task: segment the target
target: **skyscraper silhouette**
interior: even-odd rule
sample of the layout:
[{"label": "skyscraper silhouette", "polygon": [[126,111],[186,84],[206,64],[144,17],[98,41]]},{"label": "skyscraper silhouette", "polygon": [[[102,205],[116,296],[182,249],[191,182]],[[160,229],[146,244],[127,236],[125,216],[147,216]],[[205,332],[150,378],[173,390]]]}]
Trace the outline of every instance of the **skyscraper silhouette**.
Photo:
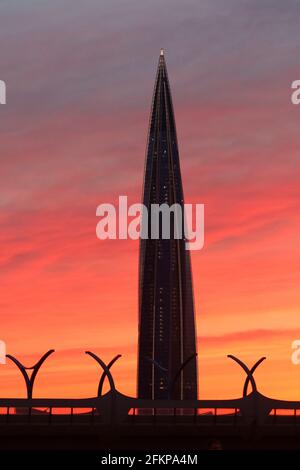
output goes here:
[{"label": "skyscraper silhouette", "polygon": [[[197,399],[197,376],[195,326],[192,281],[189,251],[185,247],[184,233],[179,240],[172,236],[168,239],[163,239],[160,232],[159,239],[141,239],[140,250],[139,295],[139,340],[138,363],[138,397],[153,399]],[[163,50],[161,50],[154,90],[148,136],[144,182],[143,204],[147,207],[149,215],[151,204],[166,204],[170,206],[177,202],[183,208],[183,195],[175,121],[165,59]],[[147,223],[150,234],[151,216]]]}]

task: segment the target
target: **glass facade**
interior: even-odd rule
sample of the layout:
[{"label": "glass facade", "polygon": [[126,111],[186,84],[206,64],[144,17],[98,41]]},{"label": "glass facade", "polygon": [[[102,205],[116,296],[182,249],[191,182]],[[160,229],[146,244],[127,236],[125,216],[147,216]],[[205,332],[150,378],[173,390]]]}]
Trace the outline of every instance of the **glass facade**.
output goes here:
[{"label": "glass facade", "polygon": [[[151,215],[147,220],[149,238],[141,240],[140,248],[139,285],[139,338],[138,361],[138,397],[150,399],[197,399],[197,372],[195,326],[192,281],[189,251],[185,249],[184,230],[180,239],[174,237],[174,218],[171,218],[170,239],[163,238],[160,230],[158,239],[151,239]],[[170,207],[175,203],[180,204],[183,212],[184,201],[180,169],[178,148],[174,115],[170,89],[164,55],[161,53],[159,61],[153,97],[149,129],[144,180],[143,203],[148,209],[148,214],[151,214],[150,205],[167,203]]]}]

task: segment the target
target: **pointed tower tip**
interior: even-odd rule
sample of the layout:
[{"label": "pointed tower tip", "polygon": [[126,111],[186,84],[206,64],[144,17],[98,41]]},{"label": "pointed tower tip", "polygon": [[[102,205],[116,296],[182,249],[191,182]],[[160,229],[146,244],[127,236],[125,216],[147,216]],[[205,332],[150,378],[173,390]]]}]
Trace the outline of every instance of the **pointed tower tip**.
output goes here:
[{"label": "pointed tower tip", "polygon": [[162,47],[160,50],[160,56],[164,56],[164,50]]}]

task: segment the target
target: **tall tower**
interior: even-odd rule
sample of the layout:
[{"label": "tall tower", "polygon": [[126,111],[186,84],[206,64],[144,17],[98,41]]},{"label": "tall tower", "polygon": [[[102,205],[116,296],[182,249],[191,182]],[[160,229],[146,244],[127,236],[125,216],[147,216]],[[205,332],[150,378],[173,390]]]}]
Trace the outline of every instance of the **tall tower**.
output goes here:
[{"label": "tall tower", "polygon": [[[197,373],[195,327],[192,280],[189,251],[185,248],[184,234],[179,239],[172,236],[172,226],[170,239],[162,238],[161,232],[158,239],[141,239],[140,250],[139,283],[139,340],[138,363],[138,397],[150,399],[197,399]],[[147,207],[149,216],[148,223],[149,235],[151,227],[150,206],[154,204],[166,204],[171,207],[174,203],[180,204],[182,210],[184,204],[175,121],[164,53],[161,49],[153,96],[148,137],[144,181],[143,204]]]}]

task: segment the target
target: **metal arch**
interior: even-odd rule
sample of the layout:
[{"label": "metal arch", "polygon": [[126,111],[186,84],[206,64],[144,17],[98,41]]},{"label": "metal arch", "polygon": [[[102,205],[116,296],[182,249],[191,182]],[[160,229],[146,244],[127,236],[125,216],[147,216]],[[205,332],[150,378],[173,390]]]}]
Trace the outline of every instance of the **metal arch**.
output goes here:
[{"label": "metal arch", "polygon": [[[105,371],[103,371],[103,372],[100,379],[98,389],[98,397],[101,397],[102,395],[102,391],[104,382],[107,375]],[[115,362],[123,355],[119,354],[118,354],[107,364],[107,368],[110,369]]]},{"label": "metal arch", "polygon": [[170,395],[170,383],[168,375],[168,369],[162,366],[156,361],[155,360],[148,357],[145,357],[145,359],[149,362],[155,367],[160,370],[164,375],[165,373],[166,379],[167,387],[168,399]]},{"label": "metal arch", "polygon": [[101,366],[105,373],[109,381],[110,386],[111,390],[115,395],[116,391],[114,380],[110,371],[108,367],[97,355],[92,352],[88,351],[85,352],[85,353],[95,359],[96,362]]},{"label": "metal arch", "polygon": [[[252,367],[250,370],[250,373],[253,374],[257,368],[266,358],[267,357],[261,357]],[[245,380],[243,391],[243,397],[247,396],[247,391],[250,380],[248,374]]]},{"label": "metal arch", "polygon": [[[45,361],[51,354],[55,352],[55,350],[51,349],[43,355],[39,361],[33,366],[31,367],[27,367],[23,365],[20,361],[13,356],[9,354],[5,356],[12,361],[18,368],[22,374],[25,381],[27,392],[27,399],[31,399],[33,395],[33,388],[36,377],[38,372]],[[33,371],[30,378],[26,370],[33,370]]]},{"label": "metal arch", "polygon": [[33,386],[38,372],[42,365],[45,361],[51,354],[55,352],[55,350],[53,349],[51,349],[42,356],[42,358],[32,367],[27,369],[32,369],[33,371],[30,380],[32,388],[33,390]]},{"label": "metal arch", "polygon": [[[189,357],[183,362],[174,376],[170,381],[168,380],[168,390],[167,388],[168,394],[169,399],[175,385],[177,379],[181,372],[184,368],[192,359],[197,357],[197,353],[195,353]],[[146,360],[150,362],[156,367],[160,370],[167,375],[167,379],[168,377],[168,369],[167,369],[162,366],[156,361],[150,358],[146,357],[145,358]]]},{"label": "metal arch", "polygon": [[243,362],[238,358],[232,355],[228,355],[227,357],[232,359],[240,365],[246,373],[252,386],[253,392],[257,392],[257,388],[255,380],[253,376],[253,374],[245,364],[244,362]]},{"label": "metal arch", "polygon": [[8,354],[7,353],[6,357],[16,364],[15,365],[18,367],[18,368],[22,374],[25,381],[27,392],[27,399],[32,398],[32,393],[30,380],[28,374],[27,374],[25,366],[12,356]]},{"label": "metal arch", "polygon": [[166,373],[168,373],[168,369],[167,369],[159,364],[158,362],[153,359],[149,358],[150,357],[145,357],[146,360],[152,363],[152,364],[163,372]]},{"label": "metal arch", "polygon": [[178,378],[181,372],[191,360],[197,357],[197,353],[194,353],[183,362],[178,370],[174,376],[171,383],[171,388],[170,392],[172,393],[173,390],[175,385],[176,381]]}]

